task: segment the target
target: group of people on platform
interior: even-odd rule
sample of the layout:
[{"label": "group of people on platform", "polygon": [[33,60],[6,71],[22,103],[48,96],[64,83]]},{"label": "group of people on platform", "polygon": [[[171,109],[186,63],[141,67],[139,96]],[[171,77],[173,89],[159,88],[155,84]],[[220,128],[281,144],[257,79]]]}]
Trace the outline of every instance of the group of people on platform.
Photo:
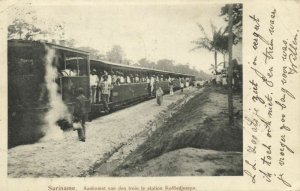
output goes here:
[{"label": "group of people on platform", "polygon": [[[140,83],[144,82],[149,83],[151,94],[156,88],[156,94],[157,104],[161,105],[163,101],[163,95],[164,93],[161,87],[156,87],[155,84],[159,81],[169,81],[170,95],[174,94],[173,87],[174,89],[174,78],[168,77],[170,78],[165,78],[162,76],[153,76],[149,77],[139,76],[132,77],[128,76],[124,77],[123,75],[116,75],[113,73],[108,74],[106,71],[99,77],[97,74],[97,70],[93,69],[90,74],[90,99],[91,103],[96,103],[100,101],[103,103],[104,109],[107,114],[110,110],[108,105],[111,94],[111,90],[113,89],[114,85],[119,85],[123,83],[132,83],[130,82]],[[84,110],[86,109],[84,104],[89,100],[84,96],[84,92],[82,88],[78,88],[74,112],[74,122],[80,123],[82,128],[78,129],[79,140],[84,142],[85,140],[86,129],[85,124],[87,117],[88,112]],[[180,88],[182,92],[184,87],[184,86],[189,87],[189,83],[187,79],[186,81],[182,78],[179,78]]]},{"label": "group of people on platform", "polygon": [[[119,86],[120,84],[137,83],[148,83],[149,85],[149,89],[150,93],[154,92],[155,88],[155,84],[160,81],[169,81],[170,95],[173,95],[173,86],[174,88],[173,82],[175,78],[163,76],[164,75],[159,75],[147,76],[135,74],[135,75],[130,74],[124,76],[123,73],[119,72],[115,72],[111,71],[109,74],[106,70],[100,76],[96,69],[93,69],[90,74],[90,82],[91,92],[90,96],[91,100],[91,103],[97,103],[101,101],[104,105],[106,111],[110,111],[108,107],[106,107],[110,99],[111,90],[112,90],[114,86]],[[180,86],[182,90],[184,86],[188,87],[189,83],[187,79],[185,83],[183,79],[184,78],[179,78]]]},{"label": "group of people on platform", "polygon": [[91,75],[94,75],[98,77],[99,81],[103,81],[103,78],[106,74],[108,77],[108,82],[115,85],[125,84],[132,83],[150,83],[156,81],[162,81],[174,79],[170,77],[168,78],[167,78],[161,75],[161,76],[158,75],[150,76],[139,74],[133,74],[125,75],[121,72],[117,71],[116,72],[112,71],[109,72],[105,71],[103,73],[99,74],[96,70],[97,69],[93,69],[91,72]]},{"label": "group of people on platform", "polygon": [[[115,82],[112,81],[112,77],[113,76],[109,75],[105,70],[104,75],[103,74],[99,80],[99,78],[95,69],[94,68],[91,72],[90,77],[90,81],[91,93],[90,98],[91,96],[91,103],[96,103],[101,101],[99,100],[101,100],[104,106],[105,112],[107,112],[108,113],[110,109],[109,110],[108,104],[112,88],[115,83]],[[98,101],[97,98],[97,91],[98,93]]]}]

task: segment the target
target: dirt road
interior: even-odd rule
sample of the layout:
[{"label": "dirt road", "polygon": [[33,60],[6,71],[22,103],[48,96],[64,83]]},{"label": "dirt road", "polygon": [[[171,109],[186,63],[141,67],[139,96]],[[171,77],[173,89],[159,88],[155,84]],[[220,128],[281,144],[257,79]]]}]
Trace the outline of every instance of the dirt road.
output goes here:
[{"label": "dirt road", "polygon": [[77,133],[72,131],[64,132],[64,136],[63,140],[41,142],[29,145],[21,145],[8,150],[8,177],[66,177],[89,176],[97,166],[101,165],[105,161],[114,153],[120,149],[123,145],[130,144],[137,144],[132,146],[134,148],[143,142],[141,139],[135,143],[131,141],[135,136],[145,132],[150,135],[155,129],[156,124],[152,124],[157,117],[166,118],[170,117],[165,114],[172,115],[172,111],[177,109],[191,97],[185,95],[194,95],[202,91],[195,88],[189,90],[185,89],[183,93],[177,92],[172,96],[164,96],[164,102],[162,106],[158,106],[155,99],[141,103],[126,109],[121,110],[94,120],[87,124],[87,138],[86,142],[80,142],[77,137]]}]

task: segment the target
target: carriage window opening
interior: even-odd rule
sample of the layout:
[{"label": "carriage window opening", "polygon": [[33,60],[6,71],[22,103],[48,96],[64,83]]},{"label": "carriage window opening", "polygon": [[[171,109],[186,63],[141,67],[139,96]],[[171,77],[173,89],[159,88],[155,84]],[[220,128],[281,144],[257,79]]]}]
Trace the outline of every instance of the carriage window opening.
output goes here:
[{"label": "carriage window opening", "polygon": [[78,75],[81,76],[88,76],[88,60],[87,56],[79,55],[78,54],[76,55],[77,59],[77,63]]},{"label": "carriage window opening", "polygon": [[81,55],[69,53],[67,53],[67,52],[63,54],[64,62],[64,68],[62,72],[64,76],[87,76],[88,68],[87,61],[87,57]]},{"label": "carriage window opening", "polygon": [[76,60],[72,59],[67,59],[66,57],[66,68],[65,72],[69,75],[67,76],[78,76],[78,73],[77,64]]},{"label": "carriage window opening", "polygon": [[66,66],[65,62],[65,58],[64,53],[60,53],[62,52],[58,53],[54,60],[56,64],[55,64],[57,67],[58,73],[59,71],[59,76],[62,75],[62,76],[66,76],[67,74],[65,72]]},{"label": "carriage window opening", "polygon": [[79,71],[79,75],[82,76],[88,76],[88,75],[87,60],[85,59],[80,59],[78,63],[79,69],[78,67]]}]

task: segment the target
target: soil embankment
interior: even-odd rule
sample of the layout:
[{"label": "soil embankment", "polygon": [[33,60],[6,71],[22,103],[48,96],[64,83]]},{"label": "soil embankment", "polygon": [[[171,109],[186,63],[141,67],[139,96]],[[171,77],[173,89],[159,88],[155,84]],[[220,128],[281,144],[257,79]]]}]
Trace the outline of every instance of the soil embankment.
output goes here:
[{"label": "soil embankment", "polygon": [[242,134],[242,94],[234,94],[234,117],[235,121],[234,125],[229,124],[228,120],[227,101],[227,95],[224,87],[207,87],[204,91],[191,99],[167,120],[160,124],[147,140],[136,149],[123,160],[122,164],[110,173],[115,176],[166,176],[183,175],[188,176],[197,175],[242,175]]}]

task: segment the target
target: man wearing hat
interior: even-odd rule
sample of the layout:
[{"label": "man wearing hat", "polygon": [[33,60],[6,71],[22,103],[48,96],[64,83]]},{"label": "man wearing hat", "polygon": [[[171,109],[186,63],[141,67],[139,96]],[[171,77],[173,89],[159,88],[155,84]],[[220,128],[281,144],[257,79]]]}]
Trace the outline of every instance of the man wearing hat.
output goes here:
[{"label": "man wearing hat", "polygon": [[101,99],[103,103],[104,107],[106,113],[108,113],[110,109],[109,109],[108,105],[109,99],[109,95],[112,88],[112,86],[108,81],[108,76],[106,75],[103,76],[103,80],[100,84],[101,95]]},{"label": "man wearing hat", "polygon": [[90,94],[91,96],[91,103],[96,103],[97,90],[99,82],[99,80],[96,69],[94,69],[91,71],[90,78],[90,86],[91,92],[90,90],[91,94]]}]

